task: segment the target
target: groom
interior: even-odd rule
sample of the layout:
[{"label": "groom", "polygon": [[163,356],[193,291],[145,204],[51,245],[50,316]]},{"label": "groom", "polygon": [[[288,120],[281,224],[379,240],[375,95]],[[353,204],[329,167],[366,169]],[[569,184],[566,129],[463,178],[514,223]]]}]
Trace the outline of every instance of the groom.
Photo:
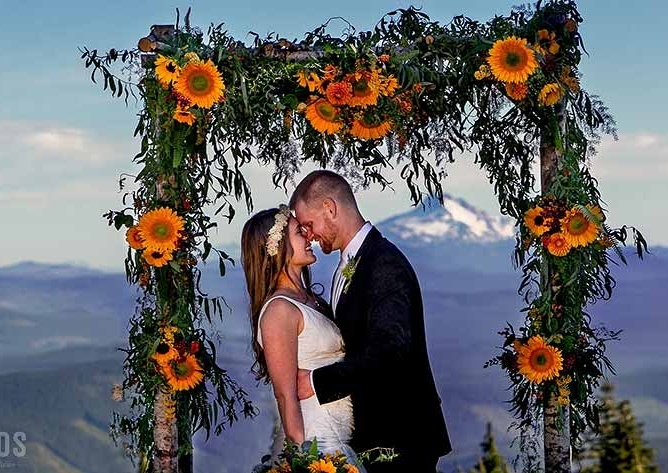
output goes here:
[{"label": "groom", "polygon": [[342,254],[332,285],[332,307],[345,344],[346,355],[344,360],[312,371],[300,370],[298,377],[298,391],[300,399],[305,399],[315,394],[321,405],[351,395],[353,403],[355,426],[351,445],[358,453],[379,447],[393,449],[398,456],[393,462],[375,462],[368,466],[368,473],[435,473],[438,458],[452,451],[427,352],[421,292],[416,274],[405,256],[374,227],[362,217],[350,186],[342,176],[327,170],[317,170],[306,176],[295,189],[289,204],[310,240],[317,240],[325,255],[337,250]]}]

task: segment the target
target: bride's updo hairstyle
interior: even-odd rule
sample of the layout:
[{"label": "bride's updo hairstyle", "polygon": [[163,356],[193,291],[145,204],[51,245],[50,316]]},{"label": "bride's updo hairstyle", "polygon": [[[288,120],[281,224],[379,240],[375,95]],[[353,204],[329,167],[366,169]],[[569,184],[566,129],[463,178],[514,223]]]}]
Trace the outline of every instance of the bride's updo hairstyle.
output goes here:
[{"label": "bride's updo hairstyle", "polygon": [[[244,225],[241,238],[241,264],[244,272],[250,305],[249,314],[250,318],[252,339],[251,346],[255,356],[255,360],[251,369],[258,380],[269,381],[265,357],[262,349],[257,341],[259,326],[258,322],[261,310],[267,299],[276,289],[279,276],[291,259],[293,252],[287,232],[289,227],[289,214],[286,207],[262,210],[251,217]],[[306,266],[302,272],[303,282],[309,293],[311,281],[310,270]]]}]

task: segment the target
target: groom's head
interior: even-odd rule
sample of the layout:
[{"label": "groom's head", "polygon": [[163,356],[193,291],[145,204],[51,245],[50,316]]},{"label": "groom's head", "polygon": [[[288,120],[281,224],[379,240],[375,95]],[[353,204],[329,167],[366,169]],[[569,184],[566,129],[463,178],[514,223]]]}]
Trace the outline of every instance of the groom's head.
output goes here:
[{"label": "groom's head", "polygon": [[328,170],[316,170],[307,175],[298,185],[292,195],[290,202],[290,208],[294,210],[297,219],[307,232],[307,237],[311,240],[317,240],[324,254],[328,254],[334,251],[343,249],[363,224],[364,220],[360,213],[352,190],[348,182],[340,175]]}]

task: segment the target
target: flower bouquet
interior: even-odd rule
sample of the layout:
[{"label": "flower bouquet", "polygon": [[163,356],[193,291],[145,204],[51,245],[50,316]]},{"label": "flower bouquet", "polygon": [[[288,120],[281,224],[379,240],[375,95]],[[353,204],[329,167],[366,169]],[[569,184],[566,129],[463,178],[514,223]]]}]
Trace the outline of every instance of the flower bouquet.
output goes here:
[{"label": "flower bouquet", "polygon": [[285,446],[278,459],[272,462],[271,455],[266,455],[262,458],[261,463],[253,468],[252,473],[359,473],[358,467],[348,462],[348,458],[342,452],[337,452],[333,454],[320,452],[317,443],[317,438],[312,441],[306,441],[300,445],[286,440]]}]

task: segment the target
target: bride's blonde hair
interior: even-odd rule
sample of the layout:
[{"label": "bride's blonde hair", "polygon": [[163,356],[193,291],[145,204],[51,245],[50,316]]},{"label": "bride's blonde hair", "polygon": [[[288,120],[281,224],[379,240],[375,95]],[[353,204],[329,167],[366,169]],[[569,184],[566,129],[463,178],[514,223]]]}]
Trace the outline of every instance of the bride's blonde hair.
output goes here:
[{"label": "bride's blonde hair", "polygon": [[[252,335],[251,346],[255,358],[251,370],[258,380],[269,381],[266,362],[263,351],[257,340],[259,328],[258,322],[261,310],[268,298],[273,294],[276,289],[279,276],[285,269],[293,254],[288,235],[289,221],[281,230],[281,236],[276,243],[276,233],[272,237],[275,244],[269,245],[270,251],[267,244],[270,233],[277,221],[277,216],[283,210],[276,208],[271,208],[257,213],[250,218],[243,227],[241,239],[241,264],[244,272],[250,305],[249,314]],[[302,279],[307,292],[312,295],[311,288],[311,276],[309,268],[305,266],[302,271]],[[292,281],[299,285],[300,281]]]}]

